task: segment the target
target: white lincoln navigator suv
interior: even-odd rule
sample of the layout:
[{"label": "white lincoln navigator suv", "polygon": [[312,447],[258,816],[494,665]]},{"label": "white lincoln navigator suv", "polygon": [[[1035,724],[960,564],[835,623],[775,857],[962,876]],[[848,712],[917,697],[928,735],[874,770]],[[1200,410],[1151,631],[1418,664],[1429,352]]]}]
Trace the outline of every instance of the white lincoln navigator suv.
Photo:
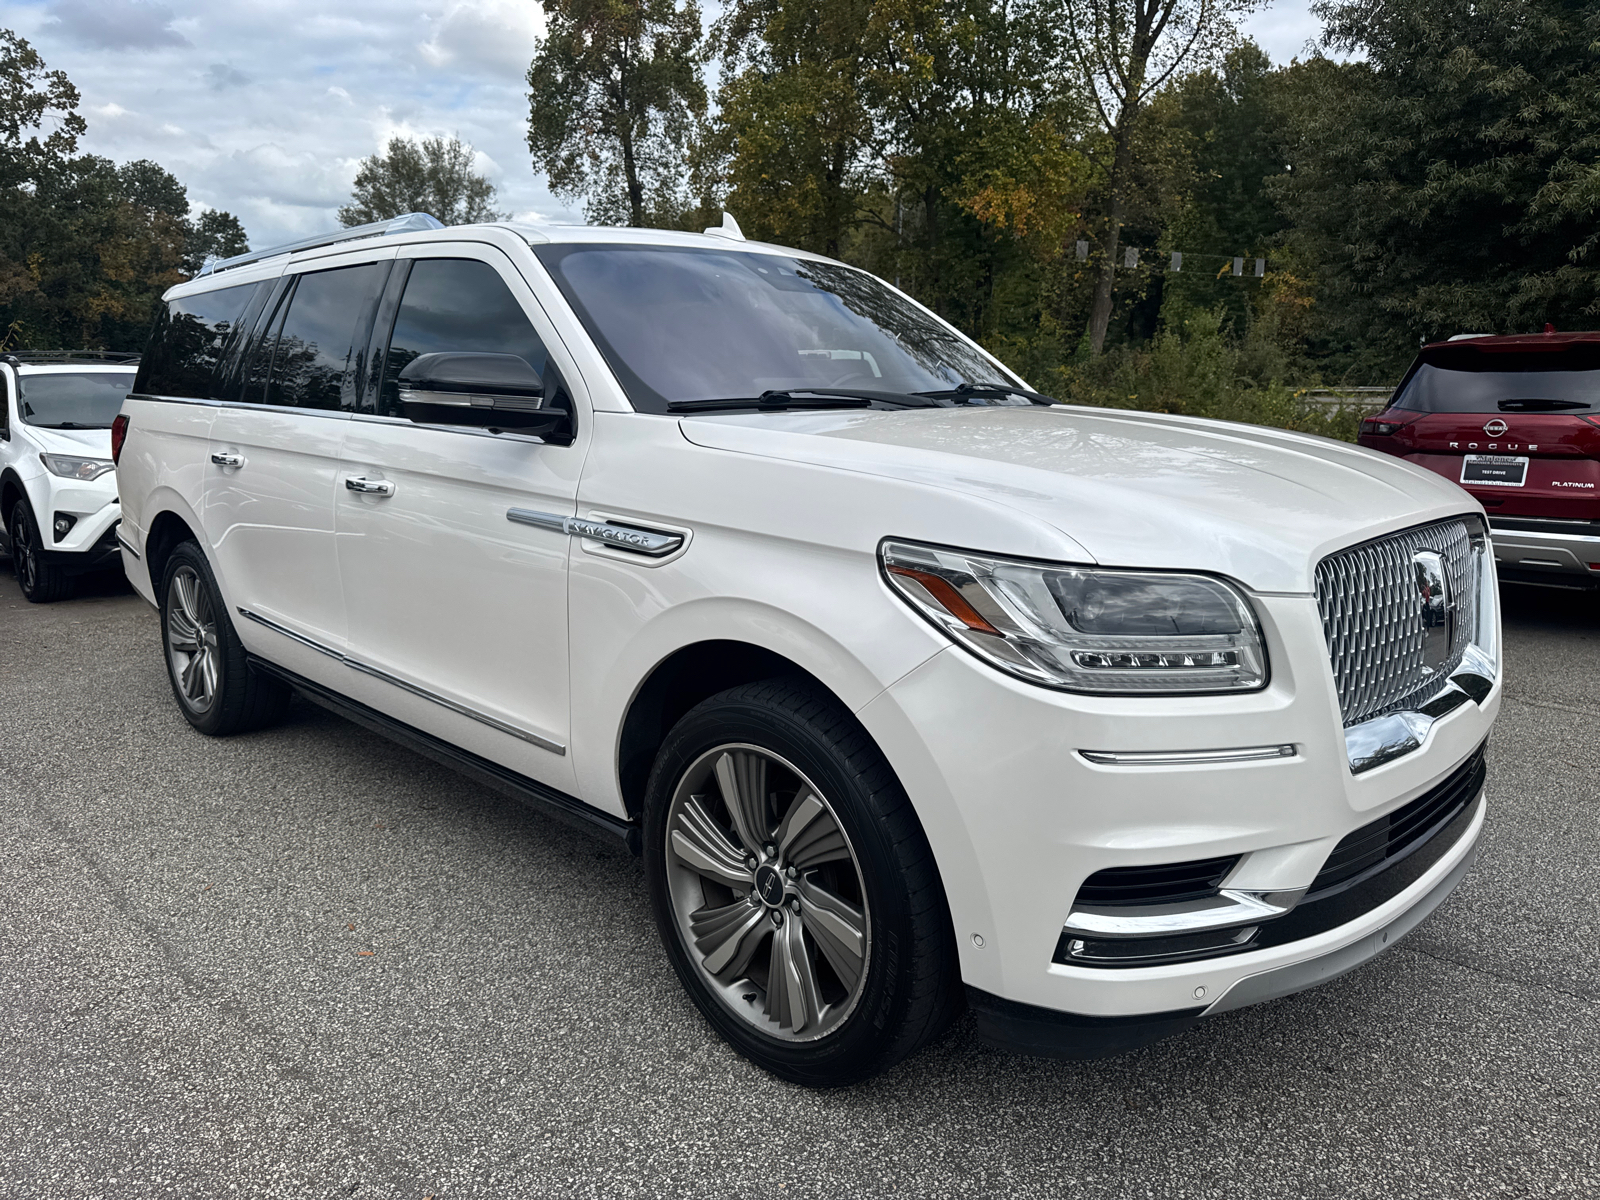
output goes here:
[{"label": "white lincoln navigator suv", "polygon": [[1501,697],[1496,583],[1481,507],[1454,484],[1397,458],[1286,431],[1050,403],[945,322],[875,277],[816,255],[745,241],[732,221],[704,234],[506,224],[453,227],[419,215],[231,260],[172,290],[115,428],[126,574],[157,608],[175,700],[196,730],[216,736],[263,725],[282,713],[292,690],[640,854],[665,953],[705,1018],[744,1055],[785,1078],[818,1086],[861,1079],[912,1051],[970,1006],[983,1038],[1028,1053],[1090,1058],[1134,1047],[1218,1013],[1309,987],[1370,959],[1432,912],[1469,870],[1483,822],[1484,746]]}]

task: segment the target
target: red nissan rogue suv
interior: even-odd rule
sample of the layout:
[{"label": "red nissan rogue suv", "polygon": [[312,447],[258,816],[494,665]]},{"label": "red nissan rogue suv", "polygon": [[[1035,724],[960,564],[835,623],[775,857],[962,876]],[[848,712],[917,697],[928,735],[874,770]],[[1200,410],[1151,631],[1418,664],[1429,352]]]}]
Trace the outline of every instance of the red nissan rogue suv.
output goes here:
[{"label": "red nissan rogue suv", "polygon": [[1384,411],[1362,421],[1359,444],[1408,459],[1456,481],[1482,503],[1488,512],[1499,576],[1504,581],[1570,588],[1600,588],[1600,332],[1548,333],[1532,335],[1460,337],[1424,346]]}]

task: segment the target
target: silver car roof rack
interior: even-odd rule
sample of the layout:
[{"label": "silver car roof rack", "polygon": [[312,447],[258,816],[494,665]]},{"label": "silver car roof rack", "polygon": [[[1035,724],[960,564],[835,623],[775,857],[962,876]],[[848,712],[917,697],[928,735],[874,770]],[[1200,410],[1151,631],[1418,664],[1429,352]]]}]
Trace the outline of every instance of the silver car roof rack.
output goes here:
[{"label": "silver car roof rack", "polygon": [[286,254],[369,237],[442,229],[444,225],[430,214],[419,212],[412,212],[393,218],[354,227],[224,259],[208,258],[201,268],[198,278]]}]

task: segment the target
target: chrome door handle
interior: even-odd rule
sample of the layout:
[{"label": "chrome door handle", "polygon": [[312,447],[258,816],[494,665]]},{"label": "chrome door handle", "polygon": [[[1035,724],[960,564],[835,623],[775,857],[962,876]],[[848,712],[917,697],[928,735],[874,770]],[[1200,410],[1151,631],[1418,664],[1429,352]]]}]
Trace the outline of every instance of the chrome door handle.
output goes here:
[{"label": "chrome door handle", "polygon": [[222,452],[213,452],[210,457],[212,463],[220,466],[234,468],[243,466],[244,458],[241,454]]},{"label": "chrome door handle", "polygon": [[374,480],[363,477],[346,477],[345,485],[348,490],[359,493],[389,497],[394,495],[396,489],[394,483],[386,480]]}]

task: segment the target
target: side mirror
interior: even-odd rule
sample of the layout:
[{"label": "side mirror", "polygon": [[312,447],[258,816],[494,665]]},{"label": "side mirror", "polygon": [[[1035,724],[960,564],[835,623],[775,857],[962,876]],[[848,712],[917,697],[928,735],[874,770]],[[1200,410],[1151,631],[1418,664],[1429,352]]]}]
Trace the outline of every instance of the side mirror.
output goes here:
[{"label": "side mirror", "polygon": [[398,376],[399,396],[407,417],[415,423],[512,429],[545,437],[550,441],[570,443],[574,426],[565,388],[553,363],[546,369],[553,385],[547,389],[546,383],[521,356],[495,353],[440,352],[421,355],[405,366]]}]

